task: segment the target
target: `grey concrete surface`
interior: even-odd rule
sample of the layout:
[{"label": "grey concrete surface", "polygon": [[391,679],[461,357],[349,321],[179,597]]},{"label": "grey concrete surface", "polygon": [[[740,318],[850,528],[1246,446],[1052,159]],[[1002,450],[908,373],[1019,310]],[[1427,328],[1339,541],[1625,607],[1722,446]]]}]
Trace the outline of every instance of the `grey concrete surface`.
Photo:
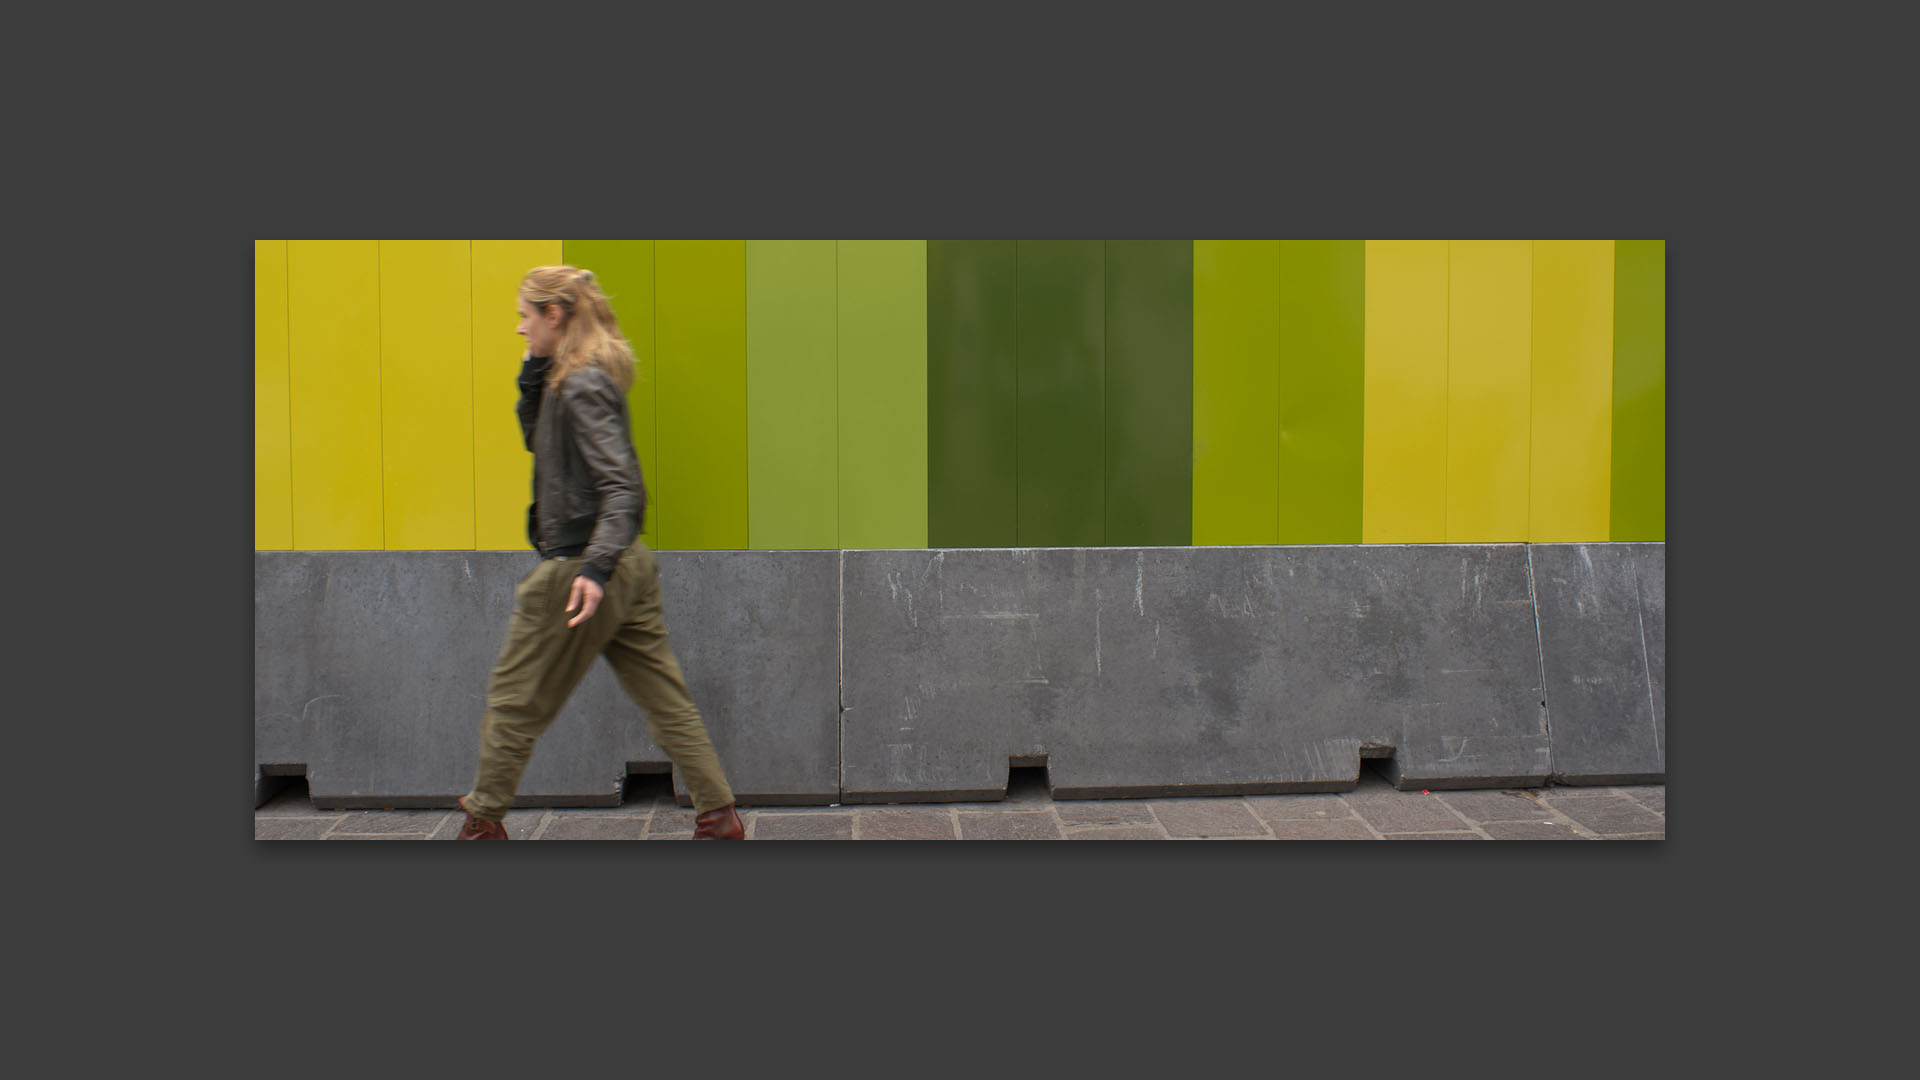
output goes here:
[{"label": "grey concrete surface", "polygon": [[842,792],[848,802],[975,799],[1001,789],[1009,761],[1045,760],[1057,797],[1339,791],[1355,782],[1363,755],[1387,757],[1401,786],[1480,787],[1545,782],[1550,761],[1524,545],[1223,548],[849,551],[845,554]]},{"label": "grey concrete surface", "polygon": [[[1466,791],[1398,790],[1369,765],[1347,793],[1054,801],[1039,782],[1017,776],[1004,801],[803,807],[742,807],[749,840],[1490,840],[1504,839],[1653,840],[1666,838],[1664,786],[1545,787]],[[463,816],[451,810],[340,811],[315,808],[297,781],[287,783],[254,812],[254,836],[260,840],[454,840]],[[653,778],[632,788],[620,806],[600,808],[515,808],[506,819],[514,840],[682,840],[691,838],[693,815],[676,802],[664,778]]]},{"label": "grey concrete surface", "polygon": [[[475,766],[487,675],[505,635],[515,583],[537,563],[534,554],[507,552],[257,552],[255,567],[255,788],[263,794],[274,773],[302,768],[317,806],[444,806],[468,789]],[[670,641],[738,795],[766,802],[832,802],[838,794],[838,552],[667,552],[658,554]],[[521,784],[522,804],[618,807],[629,772],[666,771],[671,763],[648,736],[643,713],[626,696],[606,664],[597,662],[538,745]]]},{"label": "grey concrete surface", "polygon": [[[1664,780],[1664,544],[1517,545],[1304,546],[1300,547],[660,552],[672,642],[741,801],[762,806],[998,799],[1014,764],[1046,765],[1057,799],[1349,792],[1369,759],[1397,787],[1458,790],[1562,784],[1646,784]],[[471,783],[486,678],[504,633],[514,584],[535,564],[531,552],[256,552],[255,804],[288,773],[303,776],[315,806],[446,808]],[[538,746],[520,792],[521,806],[619,808],[632,778],[671,770],[606,665],[597,664]],[[1121,837],[1145,822],[1104,822]]]},{"label": "grey concrete surface", "polygon": [[1638,784],[1662,782],[1665,774],[1665,544],[1536,544],[1531,546],[1555,780],[1572,784]]}]

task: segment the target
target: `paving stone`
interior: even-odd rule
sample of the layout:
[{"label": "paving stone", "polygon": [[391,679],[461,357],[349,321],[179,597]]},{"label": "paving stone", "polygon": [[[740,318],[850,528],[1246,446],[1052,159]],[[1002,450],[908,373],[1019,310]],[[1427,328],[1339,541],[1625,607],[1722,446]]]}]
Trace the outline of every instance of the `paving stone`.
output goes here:
[{"label": "paving stone", "polygon": [[592,817],[556,814],[540,838],[544,840],[640,840],[646,831],[648,818],[636,818]]},{"label": "paving stone", "polygon": [[1654,811],[1664,815],[1665,811],[1665,786],[1653,785],[1624,787],[1618,790],[1628,795]]},{"label": "paving stone", "polygon": [[1342,797],[1357,815],[1383,834],[1390,832],[1422,832],[1457,831],[1467,828],[1466,823],[1435,795],[1422,795],[1417,792],[1395,792],[1386,793],[1350,793]]},{"label": "paving stone", "polygon": [[692,810],[675,807],[662,810],[657,810],[650,816],[648,830],[643,834],[645,839],[690,839],[695,825],[695,815]]},{"label": "paving stone", "polygon": [[1481,827],[1486,834],[1495,840],[1584,840],[1588,837],[1575,832],[1571,827],[1553,822],[1495,822],[1486,824]]},{"label": "paving stone", "polygon": [[435,832],[444,819],[455,814],[445,810],[391,810],[387,811],[356,811],[343,814],[333,832],[338,835],[419,834],[424,837]]},{"label": "paving stone", "polygon": [[1550,796],[1548,801],[1555,811],[1581,825],[1583,830],[1599,834],[1628,834],[1664,830],[1664,822],[1660,816],[1627,796],[1607,794],[1573,796],[1561,795]]},{"label": "paving stone", "polygon": [[885,808],[881,809],[861,809],[854,812],[854,838],[864,840],[955,840],[957,833],[950,812],[942,808]]},{"label": "paving stone", "polygon": [[1532,799],[1525,796],[1496,791],[1438,792],[1441,801],[1473,822],[1506,821],[1537,821],[1546,815],[1542,808]]},{"label": "paving stone", "polygon": [[1272,834],[1276,840],[1374,840],[1374,835],[1360,819],[1350,818],[1335,820],[1278,820],[1270,823]]},{"label": "paving stone", "polygon": [[1266,831],[1243,800],[1231,799],[1178,800],[1156,800],[1150,805],[1170,838],[1264,836]]},{"label": "paving stone", "polygon": [[853,822],[851,812],[762,816],[757,822],[751,838],[757,840],[851,840],[853,836]]},{"label": "paving stone", "polygon": [[1168,839],[1159,829],[1141,826],[1110,826],[1086,828],[1066,831],[1063,839],[1072,840],[1163,840]]},{"label": "paving stone", "polygon": [[1060,839],[1060,832],[1052,813],[1019,811],[998,813],[961,811],[957,816],[962,840],[1049,840]]},{"label": "paving stone", "polygon": [[1387,840],[1480,840],[1485,839],[1477,834],[1470,832],[1430,832],[1426,833],[1382,833],[1382,839]]},{"label": "paving stone", "polygon": [[1255,815],[1267,823],[1284,820],[1318,820],[1352,818],[1353,812],[1339,794],[1312,794],[1308,795],[1250,796],[1244,800]]},{"label": "paving stone", "polygon": [[348,834],[330,833],[322,839],[329,841],[425,841],[430,839],[429,834],[417,833],[360,834]]},{"label": "paving stone", "polygon": [[255,818],[255,840],[321,840],[336,822],[330,818]]},{"label": "paving stone", "polygon": [[1062,824],[1068,827],[1099,825],[1125,826],[1142,825],[1157,828],[1158,822],[1150,806],[1137,800],[1107,800],[1085,801],[1070,800],[1055,804],[1054,810]]},{"label": "paving stone", "polygon": [[1664,831],[1655,833],[1619,834],[1602,836],[1597,839],[1606,841],[1623,840],[1665,840]]}]

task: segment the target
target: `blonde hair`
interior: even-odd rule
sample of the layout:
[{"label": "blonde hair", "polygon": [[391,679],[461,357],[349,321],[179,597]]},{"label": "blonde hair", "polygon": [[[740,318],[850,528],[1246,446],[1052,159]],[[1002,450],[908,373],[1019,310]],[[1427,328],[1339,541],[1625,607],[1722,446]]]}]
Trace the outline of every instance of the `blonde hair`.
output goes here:
[{"label": "blonde hair", "polygon": [[562,310],[561,337],[556,345],[548,381],[549,388],[557,388],[568,375],[591,366],[601,368],[624,394],[633,382],[635,361],[632,349],[621,332],[607,297],[599,288],[591,271],[561,265],[536,267],[526,274],[519,288],[519,297],[542,314],[556,303]]}]

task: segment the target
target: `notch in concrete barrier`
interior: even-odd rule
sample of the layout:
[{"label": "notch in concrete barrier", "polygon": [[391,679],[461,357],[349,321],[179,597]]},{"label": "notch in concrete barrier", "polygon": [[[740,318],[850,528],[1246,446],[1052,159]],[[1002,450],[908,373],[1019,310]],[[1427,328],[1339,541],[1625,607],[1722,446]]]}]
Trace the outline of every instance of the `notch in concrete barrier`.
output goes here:
[{"label": "notch in concrete barrier", "polygon": [[670,764],[643,762],[628,762],[626,774],[622,787],[622,806],[653,804],[660,798],[675,799],[676,795],[673,785],[672,768]]},{"label": "notch in concrete barrier", "polygon": [[1023,798],[1052,798],[1052,787],[1048,770],[1046,755],[1014,756],[1009,757],[1008,779],[1004,798],[1008,800]]},{"label": "notch in concrete barrier", "polygon": [[256,785],[256,809],[278,799],[311,804],[306,767],[302,764],[268,765],[259,767],[260,778]]}]

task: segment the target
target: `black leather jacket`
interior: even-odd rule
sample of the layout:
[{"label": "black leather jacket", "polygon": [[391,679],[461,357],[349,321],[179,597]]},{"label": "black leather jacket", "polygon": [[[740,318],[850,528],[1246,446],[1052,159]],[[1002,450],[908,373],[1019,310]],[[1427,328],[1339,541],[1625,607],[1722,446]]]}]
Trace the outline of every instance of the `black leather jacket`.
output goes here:
[{"label": "black leather jacket", "polygon": [[518,380],[521,393],[518,412],[527,449],[534,454],[533,500],[528,513],[528,537],[544,558],[581,555],[580,574],[604,586],[622,554],[636,540],[642,526],[646,497],[639,464],[632,442],[626,396],[605,372],[591,367],[574,372],[553,392],[545,386],[552,359],[527,357]]}]

